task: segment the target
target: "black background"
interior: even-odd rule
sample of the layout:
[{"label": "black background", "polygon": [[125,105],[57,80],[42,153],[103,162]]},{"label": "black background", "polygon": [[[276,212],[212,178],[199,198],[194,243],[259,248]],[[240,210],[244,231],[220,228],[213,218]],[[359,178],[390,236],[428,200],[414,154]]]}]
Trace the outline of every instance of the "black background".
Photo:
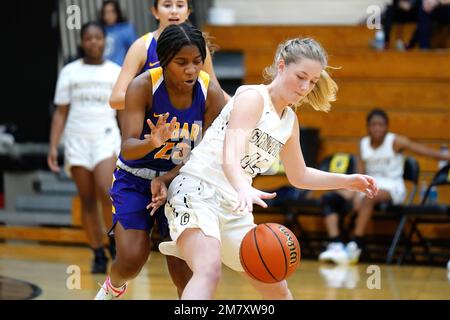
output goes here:
[{"label": "black background", "polygon": [[52,24],[52,13],[57,17],[57,0],[34,1],[16,0],[4,2],[2,12],[2,39],[1,52],[3,65],[2,80],[2,88],[0,112],[0,124],[6,125],[14,136],[17,142],[48,142],[53,97],[57,74],[57,52],[59,37],[57,25],[57,20],[53,19]]}]

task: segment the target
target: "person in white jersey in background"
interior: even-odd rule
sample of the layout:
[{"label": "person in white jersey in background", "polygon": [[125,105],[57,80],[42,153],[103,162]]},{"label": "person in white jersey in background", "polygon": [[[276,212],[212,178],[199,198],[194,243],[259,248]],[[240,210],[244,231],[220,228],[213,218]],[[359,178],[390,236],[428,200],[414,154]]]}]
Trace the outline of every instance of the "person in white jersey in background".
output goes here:
[{"label": "person in white jersey in background", "polygon": [[[394,204],[402,204],[406,195],[406,190],[403,178],[404,160],[403,151],[407,150],[417,154],[441,160],[449,160],[449,155],[441,154],[439,150],[434,150],[410,140],[406,137],[388,131],[389,120],[387,113],[380,109],[374,109],[368,113],[366,120],[368,135],[360,140],[360,153],[357,163],[357,172],[364,173],[372,176],[376,179],[379,189],[378,195],[373,198],[366,197],[364,194],[351,192],[343,190],[326,194],[323,199],[324,207],[325,223],[329,238],[329,243],[326,250],[319,255],[319,261],[331,261],[338,264],[358,263],[363,243],[362,239],[373,212],[375,205],[382,202],[390,202]],[[346,201],[351,201],[353,208],[357,213],[355,228],[350,242],[345,246],[342,240],[339,229],[339,217],[338,212],[344,207]]]},{"label": "person in white jersey in background", "polygon": [[[53,115],[50,137],[50,145],[47,160],[50,169],[54,172],[59,172],[60,168],[58,164],[58,147],[61,136],[64,130],[64,138],[65,168],[74,180],[81,200],[82,218],[82,224],[87,236],[90,246],[94,252],[94,258],[91,273],[105,273],[107,269],[107,257],[104,251],[103,242],[106,231],[104,227],[109,229],[112,225],[110,192],[111,176],[115,167],[115,162],[120,151],[121,139],[116,117],[116,111],[111,109],[108,102],[115,82],[120,72],[120,66],[103,58],[103,54],[105,46],[105,33],[103,27],[99,24],[92,21],[82,26],[81,33],[81,46],[83,53],[83,57],[65,66],[60,72],[56,88],[54,102],[57,107]],[[101,200],[103,212],[104,226],[97,209],[97,199]],[[114,257],[114,247],[110,247],[112,257]]]},{"label": "person in white jersey in background", "polygon": [[290,182],[297,188],[323,190],[345,188],[366,193],[369,198],[377,194],[376,181],[371,177],[357,174],[353,175],[333,174],[306,167],[299,142],[299,126],[296,114],[291,107],[307,102],[317,110],[326,111],[330,110],[330,101],[334,101],[337,86],[326,72],[327,60],[325,51],[315,40],[298,38],[284,42],[279,46],[273,64],[266,72],[271,81],[268,85],[246,85],[240,87],[205,134],[204,138],[191,154],[190,158],[169,186],[166,207],[172,241],[162,242],[158,248],[163,254],[176,256],[185,260],[194,273],[183,292],[181,299],[212,299],[220,278],[222,262],[243,275],[261,294],[265,299],[293,299],[285,280],[274,284],[268,284],[256,281],[245,275],[239,259],[239,248],[245,234],[255,226],[252,212],[254,203],[264,207],[268,205],[262,200],[276,197],[275,193],[266,193],[252,187],[252,178],[268,170],[279,154]]}]

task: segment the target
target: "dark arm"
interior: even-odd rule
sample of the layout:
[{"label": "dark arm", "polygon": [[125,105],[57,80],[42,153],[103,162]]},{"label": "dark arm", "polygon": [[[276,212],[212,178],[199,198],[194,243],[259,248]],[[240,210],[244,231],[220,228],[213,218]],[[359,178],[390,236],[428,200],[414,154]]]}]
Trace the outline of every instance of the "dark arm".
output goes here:
[{"label": "dark arm", "polygon": [[146,111],[152,102],[152,86],[150,77],[148,72],[146,72],[133,79],[126,92],[125,101],[126,110],[123,114],[122,143],[121,155],[126,160],[135,160],[143,157],[156,148],[158,147],[154,145],[150,139],[141,140],[140,138],[145,118]]}]

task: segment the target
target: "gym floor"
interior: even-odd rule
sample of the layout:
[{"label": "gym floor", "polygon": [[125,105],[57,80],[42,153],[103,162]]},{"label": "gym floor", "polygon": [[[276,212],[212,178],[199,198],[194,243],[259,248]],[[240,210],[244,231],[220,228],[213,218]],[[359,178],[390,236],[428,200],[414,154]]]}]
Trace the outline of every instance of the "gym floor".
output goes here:
[{"label": "gym floor", "polygon": [[[295,299],[301,300],[342,299],[363,299],[406,300],[427,299],[450,300],[450,275],[445,267],[405,266],[396,266],[360,264],[353,266],[337,266],[319,263],[315,260],[303,259],[297,271],[287,280]],[[105,275],[93,275],[89,273],[91,260],[91,251],[85,247],[44,245],[27,242],[5,242],[0,244],[0,299],[12,299],[79,300],[92,299],[105,279]],[[147,264],[139,275],[131,284],[123,299],[144,300],[150,299],[161,300],[177,299],[176,291],[170,280],[164,257],[160,253],[153,251]],[[224,266],[222,279],[215,298],[226,300],[261,299],[257,292],[236,273]]]}]

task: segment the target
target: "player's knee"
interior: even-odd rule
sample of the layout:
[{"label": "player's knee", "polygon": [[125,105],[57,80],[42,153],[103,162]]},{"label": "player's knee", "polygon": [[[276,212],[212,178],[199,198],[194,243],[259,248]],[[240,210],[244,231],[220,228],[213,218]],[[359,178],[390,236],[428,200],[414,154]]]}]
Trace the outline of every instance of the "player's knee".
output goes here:
[{"label": "player's knee", "polygon": [[136,250],[131,250],[124,253],[118,251],[116,256],[116,260],[121,274],[126,278],[132,278],[138,275],[142,268],[145,264],[147,260],[148,256],[147,256],[141,252],[136,252]]},{"label": "player's knee", "polygon": [[331,214],[338,213],[343,213],[345,210],[346,205],[346,201],[342,196],[335,192],[331,192],[323,195],[321,200],[322,208],[322,212],[324,216],[327,216]]},{"label": "player's knee", "polygon": [[122,275],[120,276],[127,279],[131,279],[137,276],[140,272],[143,266],[144,265],[139,262],[141,261],[132,261],[128,260],[123,262],[119,265],[118,272]]},{"label": "player's knee", "polygon": [[204,267],[200,270],[199,270],[203,275],[203,276],[207,278],[209,282],[216,284],[219,283],[219,282],[221,278],[222,264],[220,259],[215,259],[211,261],[210,260],[207,264],[205,261]]}]

